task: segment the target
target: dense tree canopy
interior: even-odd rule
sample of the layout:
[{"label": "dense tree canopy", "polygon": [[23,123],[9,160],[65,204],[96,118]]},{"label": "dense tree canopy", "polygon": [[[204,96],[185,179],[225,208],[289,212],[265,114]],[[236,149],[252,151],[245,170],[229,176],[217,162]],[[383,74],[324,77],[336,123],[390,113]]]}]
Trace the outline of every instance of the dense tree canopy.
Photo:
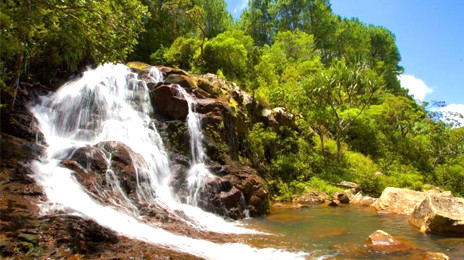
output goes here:
[{"label": "dense tree canopy", "polygon": [[2,81],[9,81],[11,86],[16,86],[19,82],[21,77],[32,67],[37,70],[48,70],[63,66],[75,70],[82,60],[91,59],[97,62],[112,61],[125,58],[130,53],[137,42],[137,34],[143,30],[142,18],[146,15],[146,8],[138,0],[122,1],[66,1],[40,0],[32,1],[26,0],[12,1],[8,0],[0,2],[1,22],[1,58],[0,69]]}]

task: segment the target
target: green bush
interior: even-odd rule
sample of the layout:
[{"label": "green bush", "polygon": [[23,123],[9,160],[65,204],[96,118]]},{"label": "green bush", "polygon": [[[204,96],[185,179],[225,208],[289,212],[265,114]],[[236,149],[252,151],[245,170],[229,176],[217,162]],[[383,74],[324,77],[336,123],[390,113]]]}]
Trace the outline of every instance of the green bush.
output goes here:
[{"label": "green bush", "polygon": [[343,189],[332,185],[330,184],[326,181],[317,177],[312,177],[308,182],[304,183],[305,185],[305,192],[308,192],[312,190],[316,190],[321,191],[331,196],[335,193],[343,191]]},{"label": "green bush", "polygon": [[205,73],[207,72],[214,73],[218,70],[221,70],[228,79],[235,80],[242,83],[248,71],[248,54],[254,46],[251,36],[247,36],[241,31],[227,31],[223,33],[205,43],[203,52],[202,61],[199,65],[201,72]]},{"label": "green bush", "polygon": [[448,190],[452,191],[455,195],[459,196],[464,197],[464,160],[459,164],[450,164],[438,165],[434,170],[433,175],[435,180],[435,184],[436,184]]},{"label": "green bush", "polygon": [[360,153],[354,152],[347,152],[345,157],[347,161],[348,168],[347,179],[354,182],[358,184],[364,192],[375,196],[380,195],[386,185],[385,178],[381,175],[374,174],[379,171],[379,167],[368,157]]},{"label": "green bush", "polygon": [[[167,63],[173,66],[188,70],[189,70],[193,67],[196,53],[200,46],[201,41],[193,38],[178,37],[164,54],[164,57]],[[149,58],[156,58],[159,54],[155,53]]]}]

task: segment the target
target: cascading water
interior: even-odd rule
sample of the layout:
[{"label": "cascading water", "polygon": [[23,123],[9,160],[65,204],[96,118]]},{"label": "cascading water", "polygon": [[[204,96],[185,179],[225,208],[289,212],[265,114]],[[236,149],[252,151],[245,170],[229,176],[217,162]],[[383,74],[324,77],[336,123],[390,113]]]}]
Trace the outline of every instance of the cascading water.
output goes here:
[{"label": "cascading water", "polygon": [[187,181],[189,193],[188,195],[187,202],[190,204],[197,206],[200,192],[203,186],[206,179],[213,177],[205,165],[205,155],[202,143],[203,139],[201,131],[201,126],[199,118],[195,114],[196,104],[192,98],[186,92],[181,86],[177,86],[178,90],[183,96],[186,100],[188,105],[188,110],[187,121],[190,137],[191,159],[191,166],[188,173]]},{"label": "cascading water", "polygon": [[[42,98],[41,103],[31,109],[38,121],[47,143],[46,153],[40,161],[33,162],[34,180],[43,187],[48,200],[41,207],[44,214],[52,214],[56,211],[77,215],[95,220],[99,224],[125,236],[209,259],[226,259],[243,257],[261,259],[285,259],[302,257],[301,254],[272,249],[256,249],[243,244],[217,244],[168,232],[149,222],[137,209],[140,204],[161,206],[175,215],[180,209],[188,218],[181,219],[198,229],[227,233],[253,233],[254,231],[242,228],[221,218],[192,206],[179,203],[177,196],[173,194],[169,186],[170,173],[168,157],[162,141],[150,116],[153,112],[150,105],[146,80],[139,80],[137,75],[124,65],[105,64],[93,70],[87,70],[80,79],[72,81],[62,86],[57,92]],[[120,178],[111,167],[112,154],[99,150],[106,164],[105,181],[108,190],[98,190],[96,195],[91,193],[77,181],[74,171],[62,166],[63,161],[67,159],[80,149],[90,149],[96,146],[103,146],[115,143],[129,147],[128,151],[133,164],[137,182],[135,198],[131,198],[123,191]],[[209,173],[204,165],[204,156],[200,137],[191,134],[193,165],[204,168],[189,174],[189,183],[197,183],[196,178]],[[149,80],[155,83],[161,81],[161,73],[153,68],[149,74]],[[192,118],[192,125],[197,123]],[[86,174],[87,169],[80,169]]]}]

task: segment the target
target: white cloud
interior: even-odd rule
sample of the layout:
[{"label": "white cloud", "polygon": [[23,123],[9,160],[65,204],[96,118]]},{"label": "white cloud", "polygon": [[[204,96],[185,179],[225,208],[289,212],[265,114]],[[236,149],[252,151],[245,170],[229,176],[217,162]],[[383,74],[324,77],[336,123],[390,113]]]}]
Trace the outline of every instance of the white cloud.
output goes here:
[{"label": "white cloud", "polygon": [[248,5],[249,0],[242,0],[241,5],[236,7],[235,9],[234,7],[233,13],[236,14],[237,14],[245,9]]},{"label": "white cloud", "polygon": [[450,119],[445,121],[449,121],[449,123],[456,122],[461,126],[464,126],[464,104],[451,104],[440,108],[439,110],[442,112],[446,113],[446,114],[448,117]]},{"label": "white cloud", "polygon": [[408,89],[409,94],[413,96],[416,100],[424,101],[425,96],[432,93],[433,89],[432,88],[427,86],[424,81],[412,75],[400,75],[399,78],[402,88]]}]

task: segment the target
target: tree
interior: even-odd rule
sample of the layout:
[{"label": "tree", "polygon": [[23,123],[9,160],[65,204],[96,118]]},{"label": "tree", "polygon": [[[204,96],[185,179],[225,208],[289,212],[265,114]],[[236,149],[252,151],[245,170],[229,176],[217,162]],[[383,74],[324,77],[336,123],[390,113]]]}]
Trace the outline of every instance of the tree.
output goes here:
[{"label": "tree", "polygon": [[243,82],[248,70],[248,54],[254,49],[254,43],[252,37],[245,35],[242,31],[236,30],[231,31],[227,31],[219,35],[206,43],[204,47],[204,54],[200,65],[202,73],[203,72],[217,73],[216,72],[221,69],[225,76],[231,79]]},{"label": "tree", "polygon": [[273,1],[271,0],[250,0],[249,3],[249,8],[245,9],[241,16],[241,28],[249,35],[253,38],[257,46],[263,46],[266,44],[271,45],[271,38],[273,34],[273,24],[274,18],[269,9]]},{"label": "tree", "polygon": [[92,59],[97,63],[124,59],[132,50],[137,41],[137,35],[142,29],[142,19],[147,9],[137,0],[118,2],[112,0],[94,1],[46,0],[21,0],[13,1],[9,0],[0,2],[1,20],[1,67],[1,78],[6,80],[12,90],[20,84],[20,77],[33,66],[37,76],[41,76],[53,74],[55,69],[63,66],[68,70],[75,70],[82,60]]},{"label": "tree", "polygon": [[324,111],[316,115],[325,117],[318,120],[327,129],[332,129],[335,133],[335,137],[337,145],[337,156],[341,158],[341,144],[344,132],[348,129],[355,119],[359,117],[366,108],[370,106],[375,93],[384,86],[382,78],[374,71],[361,64],[355,67],[351,67],[347,66],[345,61],[339,60],[332,66],[306,78],[302,83],[302,88],[306,94],[305,99],[307,103],[306,109]]},{"label": "tree", "polygon": [[[292,110],[296,109],[296,103],[299,96],[295,94],[297,84],[304,76],[317,71],[320,67],[320,58],[319,53],[315,48],[314,37],[298,30],[294,32],[287,31],[277,33],[273,46],[264,46],[260,62],[255,67],[256,75],[255,79],[260,89],[259,91],[265,92],[270,99],[271,103],[276,106],[284,106]],[[292,112],[298,113],[297,110]]]},{"label": "tree", "polygon": [[231,26],[232,22],[232,18],[231,14],[227,11],[226,4],[223,0],[198,0],[198,5],[202,7],[205,13],[205,32],[206,30],[205,36],[210,39],[215,37],[219,34],[224,32]]},{"label": "tree", "polygon": [[195,61],[194,57],[201,44],[200,40],[195,39],[191,38],[178,37],[171,46],[164,54],[164,58],[166,59],[167,63],[171,65],[171,66],[175,66],[183,69],[190,70]]}]

